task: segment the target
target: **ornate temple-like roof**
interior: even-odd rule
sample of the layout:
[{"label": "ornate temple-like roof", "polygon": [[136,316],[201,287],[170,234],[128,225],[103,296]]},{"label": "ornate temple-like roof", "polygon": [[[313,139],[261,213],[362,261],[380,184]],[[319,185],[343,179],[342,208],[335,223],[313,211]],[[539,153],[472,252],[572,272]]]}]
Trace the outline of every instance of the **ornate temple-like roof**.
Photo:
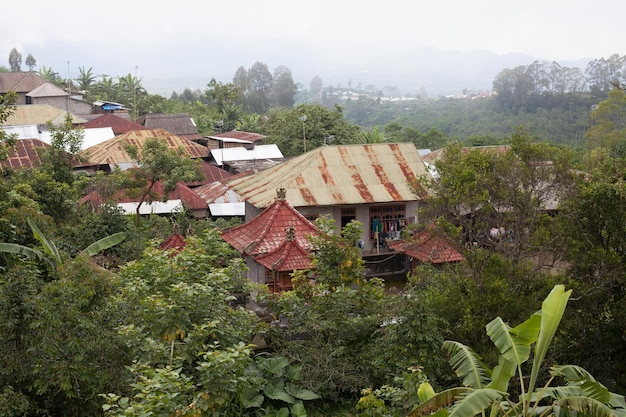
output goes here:
[{"label": "ornate temple-like roof", "polygon": [[307,253],[314,249],[308,239],[308,236],[316,236],[321,233],[314,225],[288,203],[285,198],[284,189],[281,189],[277,200],[256,217],[245,224],[225,230],[222,234],[222,238],[241,253],[254,257],[261,255],[268,255],[284,245],[286,238],[286,231],[291,228],[294,234],[293,242]]}]

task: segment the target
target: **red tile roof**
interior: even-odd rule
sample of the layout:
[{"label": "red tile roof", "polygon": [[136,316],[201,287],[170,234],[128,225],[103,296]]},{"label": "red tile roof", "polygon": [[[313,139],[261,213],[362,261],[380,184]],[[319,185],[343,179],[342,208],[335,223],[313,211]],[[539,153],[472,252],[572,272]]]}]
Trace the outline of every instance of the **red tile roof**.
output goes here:
[{"label": "red tile roof", "polygon": [[318,236],[321,232],[308,220],[283,199],[277,199],[275,202],[253,219],[246,223],[226,230],[222,233],[222,238],[240,252],[252,256],[264,255],[273,252],[285,242],[285,233],[288,228],[293,228],[295,233],[295,242],[307,252],[314,249],[306,236]]},{"label": "red tile roof", "polygon": [[50,145],[38,139],[22,139],[17,141],[15,149],[9,154],[8,158],[4,160],[0,160],[0,171],[4,168],[15,169],[19,169],[24,168],[28,169],[36,167],[41,164],[40,152],[44,148],[50,147]]},{"label": "red tile roof", "polygon": [[260,255],[254,258],[255,261],[272,271],[283,272],[308,269],[312,267],[312,260],[308,251],[303,248],[295,241],[285,239],[283,243],[273,251],[264,255]]},{"label": "red tile roof", "polygon": [[82,127],[87,128],[95,128],[110,127],[115,135],[119,135],[134,130],[146,130],[147,128],[139,124],[123,118],[111,113],[106,113],[83,124]]},{"label": "red tile roof", "polygon": [[465,257],[457,248],[456,244],[446,236],[439,232],[424,230],[408,240],[387,241],[390,248],[414,258],[420,261],[435,264],[464,261]]},{"label": "red tile roof", "polygon": [[176,254],[181,251],[187,246],[187,242],[183,236],[179,232],[175,232],[159,246],[160,249],[168,251],[171,251],[171,254]]}]

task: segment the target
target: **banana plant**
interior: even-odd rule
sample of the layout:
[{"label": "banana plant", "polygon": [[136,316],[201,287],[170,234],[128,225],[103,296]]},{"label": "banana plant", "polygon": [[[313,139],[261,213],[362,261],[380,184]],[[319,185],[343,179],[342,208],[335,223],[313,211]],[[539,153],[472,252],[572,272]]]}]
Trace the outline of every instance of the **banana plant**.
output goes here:
[{"label": "banana plant", "polygon": [[[31,259],[40,260],[46,263],[52,268],[58,267],[63,263],[63,259],[56,245],[43,234],[32,218],[26,218],[35,238],[42,244],[43,252],[23,245],[11,243],[0,242],[0,252],[9,253],[17,255],[25,256]],[[122,232],[105,237],[91,244],[81,252],[88,256],[93,256],[101,252],[106,249],[116,245],[125,239],[126,235]]]},{"label": "banana plant", "polygon": [[[511,328],[499,317],[491,321],[486,327],[487,334],[500,352],[498,364],[490,370],[472,349],[458,342],[444,341],[443,349],[450,354],[449,362],[464,386],[436,393],[428,385],[420,391],[426,394],[420,404],[409,413],[408,417],[432,416],[436,417],[509,416],[570,416],[619,417],[626,416],[626,402],[623,396],[612,393],[584,369],[574,365],[552,366],[546,384],[538,386],[539,375],[549,346],[555,336],[571,292],[565,290],[563,285],[556,285],[542,304],[542,308],[519,326]],[[520,392],[515,399],[509,392],[509,383],[516,375],[519,380]],[[524,375],[522,365],[529,361],[532,352],[532,370],[529,376]],[[562,386],[550,387],[558,377],[567,383]]]}]

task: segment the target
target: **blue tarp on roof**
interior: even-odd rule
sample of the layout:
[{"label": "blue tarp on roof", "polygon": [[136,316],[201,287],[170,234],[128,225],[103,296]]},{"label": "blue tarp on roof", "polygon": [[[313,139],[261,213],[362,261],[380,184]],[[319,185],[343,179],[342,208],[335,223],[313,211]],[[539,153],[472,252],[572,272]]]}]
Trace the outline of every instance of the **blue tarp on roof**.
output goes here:
[{"label": "blue tarp on roof", "polygon": [[121,105],[109,104],[105,104],[101,107],[105,110],[119,110],[123,108],[123,106]]}]

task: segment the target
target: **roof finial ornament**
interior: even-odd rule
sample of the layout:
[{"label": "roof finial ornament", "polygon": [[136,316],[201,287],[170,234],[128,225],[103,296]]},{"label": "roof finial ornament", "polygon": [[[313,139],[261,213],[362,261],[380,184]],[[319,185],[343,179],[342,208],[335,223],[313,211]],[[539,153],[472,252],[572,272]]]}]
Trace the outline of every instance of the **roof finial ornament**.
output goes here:
[{"label": "roof finial ornament", "polygon": [[286,200],[286,189],[283,187],[279,187],[281,188],[277,188],[276,193],[277,191],[277,196],[278,200]]},{"label": "roof finial ornament", "polygon": [[294,241],[295,239],[295,228],[291,227],[289,227],[285,229],[286,235],[286,241]]}]

